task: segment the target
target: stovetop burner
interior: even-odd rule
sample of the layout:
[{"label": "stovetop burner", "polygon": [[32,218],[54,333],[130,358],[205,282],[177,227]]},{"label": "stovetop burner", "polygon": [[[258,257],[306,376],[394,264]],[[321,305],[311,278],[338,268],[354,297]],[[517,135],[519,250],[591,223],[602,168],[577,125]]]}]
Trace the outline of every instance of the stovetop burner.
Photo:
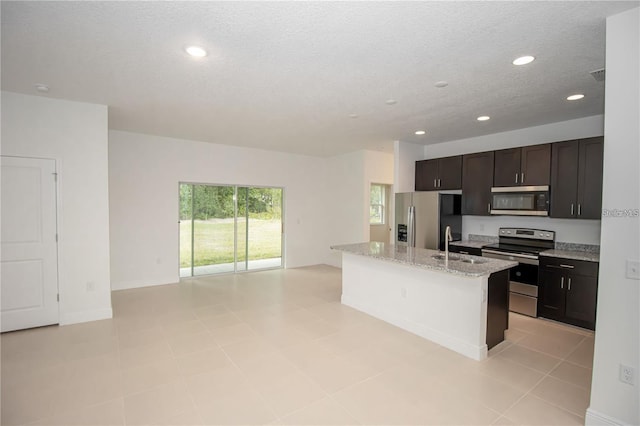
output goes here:
[{"label": "stovetop burner", "polygon": [[520,254],[537,257],[542,251],[554,248],[555,242],[555,232],[551,231],[521,228],[499,228],[499,243],[485,246],[484,248],[511,254]]}]

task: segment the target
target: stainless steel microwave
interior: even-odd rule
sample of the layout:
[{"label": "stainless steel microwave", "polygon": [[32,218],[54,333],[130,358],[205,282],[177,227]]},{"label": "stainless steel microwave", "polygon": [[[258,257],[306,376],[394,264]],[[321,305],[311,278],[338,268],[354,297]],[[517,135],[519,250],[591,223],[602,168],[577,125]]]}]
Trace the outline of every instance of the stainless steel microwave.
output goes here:
[{"label": "stainless steel microwave", "polygon": [[518,187],[493,187],[491,191],[492,195],[492,200],[490,213],[494,215],[513,215],[536,216],[548,216],[549,208],[549,186],[522,186]]}]

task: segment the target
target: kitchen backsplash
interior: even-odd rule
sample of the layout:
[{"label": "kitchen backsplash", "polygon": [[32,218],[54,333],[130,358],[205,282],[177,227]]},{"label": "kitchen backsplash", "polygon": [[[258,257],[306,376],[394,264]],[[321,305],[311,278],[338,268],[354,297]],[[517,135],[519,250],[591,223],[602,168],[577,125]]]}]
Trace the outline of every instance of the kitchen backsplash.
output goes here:
[{"label": "kitchen backsplash", "polygon": [[463,216],[462,227],[463,239],[472,239],[467,235],[482,235],[497,236],[500,227],[529,228],[556,231],[556,241],[575,243],[589,245],[600,245],[600,231],[601,221],[595,220],[561,219],[526,216]]},{"label": "kitchen backsplash", "polygon": [[496,236],[479,235],[475,234],[470,234],[469,233],[468,240],[473,241],[485,242],[490,243],[497,243],[498,241],[498,237]]},{"label": "kitchen backsplash", "polygon": [[600,253],[600,245],[585,244],[581,244],[564,242],[556,242],[554,247],[558,250],[573,251],[587,252],[592,253]]}]

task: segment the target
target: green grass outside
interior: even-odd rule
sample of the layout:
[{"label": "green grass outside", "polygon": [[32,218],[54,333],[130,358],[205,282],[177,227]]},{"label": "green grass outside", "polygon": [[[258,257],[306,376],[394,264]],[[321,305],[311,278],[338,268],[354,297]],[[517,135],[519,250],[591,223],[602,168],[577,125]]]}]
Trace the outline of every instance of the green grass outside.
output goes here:
[{"label": "green grass outside", "polygon": [[[224,263],[234,262],[234,255],[233,251],[234,245],[234,224],[232,219],[213,219],[211,220],[196,220],[194,231],[194,266],[201,266]],[[281,257],[281,220],[266,220],[249,218],[249,260],[255,260]],[[180,267],[190,267],[191,247],[191,220],[183,220],[180,224]],[[238,219],[238,261],[244,260],[245,240],[245,222]]]}]

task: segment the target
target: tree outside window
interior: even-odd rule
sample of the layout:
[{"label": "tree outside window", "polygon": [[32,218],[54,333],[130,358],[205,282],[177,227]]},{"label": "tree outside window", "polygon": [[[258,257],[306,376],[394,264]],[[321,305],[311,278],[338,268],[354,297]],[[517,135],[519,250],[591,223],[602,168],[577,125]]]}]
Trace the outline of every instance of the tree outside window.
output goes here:
[{"label": "tree outside window", "polygon": [[370,195],[370,224],[375,225],[381,225],[385,224],[386,219],[384,214],[385,210],[385,203],[386,197],[385,190],[385,186],[380,184],[371,184]]}]

